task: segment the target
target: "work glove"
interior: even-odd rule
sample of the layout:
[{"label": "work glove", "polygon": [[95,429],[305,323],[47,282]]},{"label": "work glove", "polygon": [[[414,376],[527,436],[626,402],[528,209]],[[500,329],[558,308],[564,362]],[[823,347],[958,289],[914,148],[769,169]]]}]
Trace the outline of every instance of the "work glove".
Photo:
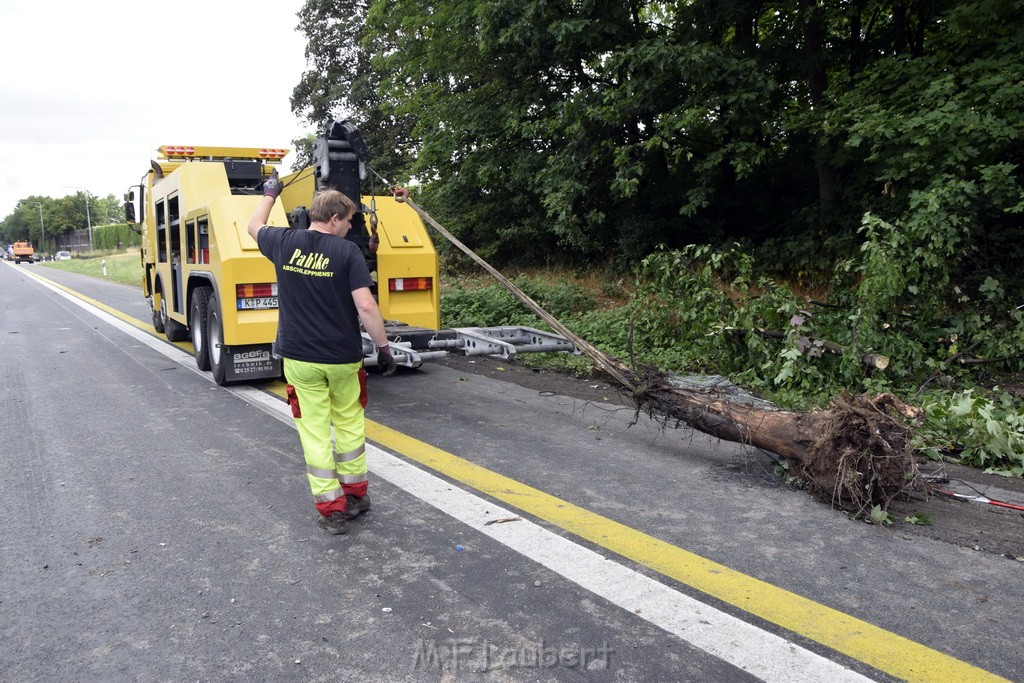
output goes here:
[{"label": "work glove", "polygon": [[377,347],[378,354],[377,357],[377,367],[383,376],[390,376],[394,374],[398,368],[389,346],[386,345]]},{"label": "work glove", "polygon": [[270,197],[276,200],[283,190],[283,184],[280,182],[277,169],[274,169],[268,179],[263,182],[263,196]]}]

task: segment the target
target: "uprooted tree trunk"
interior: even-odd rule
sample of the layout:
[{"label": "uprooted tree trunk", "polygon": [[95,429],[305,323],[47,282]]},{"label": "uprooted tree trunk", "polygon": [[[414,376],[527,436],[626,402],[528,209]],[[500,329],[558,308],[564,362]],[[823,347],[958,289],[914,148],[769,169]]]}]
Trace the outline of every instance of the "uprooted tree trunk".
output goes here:
[{"label": "uprooted tree trunk", "polygon": [[613,378],[636,403],[638,413],[643,412],[665,424],[682,424],[723,440],[741,443],[778,455],[788,463],[791,472],[802,479],[816,496],[859,516],[879,505],[884,511],[893,500],[923,487],[910,444],[913,429],[905,420],[918,420],[921,411],[888,394],[834,398],[828,409],[802,413],[767,409],[727,400],[725,396],[688,388],[655,370],[640,375],[577,336],[404,195],[395,198],[404,201],[440,233],[497,279],[510,293],[590,357],[599,369]]},{"label": "uprooted tree trunk", "polygon": [[921,411],[888,394],[834,398],[828,409],[802,413],[767,409],[728,400],[724,397],[680,387],[666,375],[655,373],[643,380],[634,398],[639,410],[658,420],[683,423],[697,430],[724,440],[746,444],[780,456],[787,462],[791,473],[803,480],[814,494],[835,506],[851,510],[859,517],[876,505],[886,510],[891,501],[921,488],[921,480],[910,443],[913,429],[905,420],[918,420]]}]

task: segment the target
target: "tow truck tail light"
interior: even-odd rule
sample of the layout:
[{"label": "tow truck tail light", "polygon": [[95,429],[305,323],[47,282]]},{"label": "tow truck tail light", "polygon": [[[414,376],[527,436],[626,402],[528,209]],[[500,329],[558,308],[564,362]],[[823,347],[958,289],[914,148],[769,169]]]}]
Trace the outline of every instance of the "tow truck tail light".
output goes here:
[{"label": "tow truck tail light", "polygon": [[398,291],[430,291],[433,287],[432,278],[428,277],[422,277],[418,278],[389,278],[388,283],[388,289],[393,292]]},{"label": "tow truck tail light", "polygon": [[259,310],[274,309],[278,307],[278,289],[276,283],[260,283],[256,284],[236,284],[236,310]]},{"label": "tow truck tail light", "polygon": [[278,292],[276,283],[261,283],[259,284],[240,284],[236,285],[236,298],[251,298],[277,296]]}]

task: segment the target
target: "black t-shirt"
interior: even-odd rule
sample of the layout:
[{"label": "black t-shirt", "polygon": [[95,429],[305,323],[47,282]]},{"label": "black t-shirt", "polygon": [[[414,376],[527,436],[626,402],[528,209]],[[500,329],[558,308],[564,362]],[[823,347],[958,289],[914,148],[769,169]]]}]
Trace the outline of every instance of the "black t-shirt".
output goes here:
[{"label": "black t-shirt", "polygon": [[307,362],[335,364],[359,362],[363,356],[358,314],[351,293],[357,289],[374,286],[364,259],[357,246],[350,241],[317,231],[263,226],[257,234],[257,243],[261,252],[274,263],[277,276],[279,303],[279,331],[277,339],[277,351],[281,356]]}]

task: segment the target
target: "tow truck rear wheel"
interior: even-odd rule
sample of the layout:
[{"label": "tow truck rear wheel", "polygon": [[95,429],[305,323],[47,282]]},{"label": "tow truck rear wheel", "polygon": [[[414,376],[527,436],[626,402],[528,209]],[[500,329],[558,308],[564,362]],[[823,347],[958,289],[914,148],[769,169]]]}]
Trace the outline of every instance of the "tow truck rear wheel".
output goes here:
[{"label": "tow truck rear wheel", "polygon": [[164,333],[164,328],[160,307],[159,300],[162,298],[160,294],[155,293],[150,298],[150,302],[153,324],[154,329],[158,333]]},{"label": "tow truck rear wheel", "polygon": [[190,329],[194,355],[198,368],[204,371],[210,368],[208,321],[207,322],[209,305],[212,290],[208,287],[199,287],[194,290],[190,318],[191,324]]},{"label": "tow truck rear wheel", "polygon": [[226,382],[226,371],[225,364],[228,356],[223,352],[223,328],[218,298],[216,294],[212,292],[208,304],[208,309],[206,321],[208,357],[214,380],[219,385],[223,386]]},{"label": "tow truck rear wheel", "polygon": [[167,305],[165,297],[161,296],[160,301],[160,313],[165,335],[169,341],[175,342],[180,341],[185,341],[188,337],[188,330],[184,325],[169,317],[167,310]]}]

